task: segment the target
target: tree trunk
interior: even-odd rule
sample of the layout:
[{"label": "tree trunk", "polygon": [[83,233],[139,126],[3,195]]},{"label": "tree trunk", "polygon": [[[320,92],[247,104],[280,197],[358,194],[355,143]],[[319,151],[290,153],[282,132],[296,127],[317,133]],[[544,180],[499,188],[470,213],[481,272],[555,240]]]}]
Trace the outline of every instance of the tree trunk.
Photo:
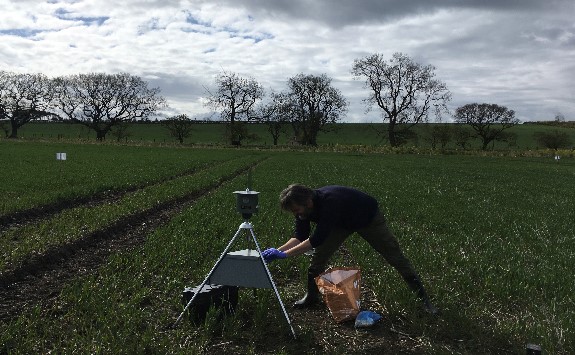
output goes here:
[{"label": "tree trunk", "polygon": [[312,132],[314,131],[310,132],[309,133],[306,140],[306,144],[308,145],[315,146],[313,147],[317,146],[317,132]]},{"label": "tree trunk", "polygon": [[396,147],[397,146],[397,142],[395,128],[395,123],[391,121],[390,122],[388,128],[388,137],[390,144],[392,147]]},{"label": "tree trunk", "polygon": [[11,138],[14,139],[18,138],[18,134],[17,134],[19,126],[18,125],[13,119],[11,122],[11,133],[9,137],[7,138]]},{"label": "tree trunk", "polygon": [[96,131],[97,135],[97,140],[99,141],[103,141],[105,140],[106,132],[105,130],[98,130]]}]

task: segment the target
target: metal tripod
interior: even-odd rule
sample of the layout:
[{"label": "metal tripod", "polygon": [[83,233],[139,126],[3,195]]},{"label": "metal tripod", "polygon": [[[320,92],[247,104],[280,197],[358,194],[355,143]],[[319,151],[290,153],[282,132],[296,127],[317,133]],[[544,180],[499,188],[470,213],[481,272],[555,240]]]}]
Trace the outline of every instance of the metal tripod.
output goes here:
[{"label": "metal tripod", "polygon": [[[251,223],[246,219],[239,227],[233,238],[230,241],[218,260],[199,287],[198,290],[189,301],[182,312],[177,319],[173,326],[177,325],[183,316],[205,285],[209,283],[231,286],[249,287],[256,288],[273,288],[275,294],[278,300],[286,320],[291,330],[293,337],[296,338],[295,332],[267,265],[265,261],[261,256],[262,252],[258,242]],[[248,249],[243,251],[229,253],[230,249],[234,242],[240,234],[242,230],[249,230],[251,238],[256,246],[256,253]]]}]

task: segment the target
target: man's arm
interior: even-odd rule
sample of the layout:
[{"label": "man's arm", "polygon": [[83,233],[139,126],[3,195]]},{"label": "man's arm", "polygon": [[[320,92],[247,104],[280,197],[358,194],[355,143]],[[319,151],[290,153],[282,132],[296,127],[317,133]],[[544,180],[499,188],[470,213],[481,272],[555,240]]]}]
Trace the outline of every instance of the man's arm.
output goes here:
[{"label": "man's arm", "polygon": [[289,241],[277,249],[284,252],[288,255],[288,257],[300,255],[312,249],[311,242],[310,244],[309,238],[302,242],[301,242],[296,238],[291,238]]},{"label": "man's arm", "polygon": [[290,239],[283,245],[278,248],[277,249],[281,251],[286,251],[296,246],[301,243],[297,238],[293,237]]}]

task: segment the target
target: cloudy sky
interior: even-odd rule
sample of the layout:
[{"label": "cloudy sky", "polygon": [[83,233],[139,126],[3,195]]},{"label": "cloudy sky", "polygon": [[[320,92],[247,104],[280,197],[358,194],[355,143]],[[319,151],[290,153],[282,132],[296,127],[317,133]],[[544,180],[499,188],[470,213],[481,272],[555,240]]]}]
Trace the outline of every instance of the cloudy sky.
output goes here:
[{"label": "cloudy sky", "polygon": [[125,72],[142,77],[153,87],[159,87],[174,114],[185,113],[192,117],[204,117],[209,111],[204,105],[207,88],[213,87],[215,76],[224,71],[255,79],[268,90],[285,91],[287,79],[300,73],[328,75],[350,103],[346,122],[381,122],[381,113],[375,110],[366,114],[362,100],[368,93],[361,83],[350,74],[353,61],[378,52],[389,58],[396,52],[405,53],[420,64],[436,66],[436,77],[445,82],[452,95],[451,109],[473,102],[503,105],[516,111],[516,117],[522,120],[553,120],[559,113],[569,120],[575,120],[575,0],[231,0],[0,0],[0,71],[43,73],[50,77],[91,72]]}]

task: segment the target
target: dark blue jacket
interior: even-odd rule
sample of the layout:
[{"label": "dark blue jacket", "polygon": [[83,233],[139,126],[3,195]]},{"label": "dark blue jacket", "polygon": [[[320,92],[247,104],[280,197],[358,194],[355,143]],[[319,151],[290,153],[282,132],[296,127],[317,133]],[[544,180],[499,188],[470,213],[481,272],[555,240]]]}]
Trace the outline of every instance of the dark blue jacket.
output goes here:
[{"label": "dark blue jacket", "polygon": [[[295,227],[295,236],[298,240],[303,241],[309,237],[312,247],[316,247],[322,244],[334,228],[347,230],[351,233],[365,227],[372,221],[378,210],[378,203],[376,199],[361,191],[348,187],[332,185],[319,188],[314,191],[313,204],[313,211],[309,219],[305,220],[296,218]],[[309,222],[315,222],[316,226],[312,235],[310,236],[311,227]]]}]

